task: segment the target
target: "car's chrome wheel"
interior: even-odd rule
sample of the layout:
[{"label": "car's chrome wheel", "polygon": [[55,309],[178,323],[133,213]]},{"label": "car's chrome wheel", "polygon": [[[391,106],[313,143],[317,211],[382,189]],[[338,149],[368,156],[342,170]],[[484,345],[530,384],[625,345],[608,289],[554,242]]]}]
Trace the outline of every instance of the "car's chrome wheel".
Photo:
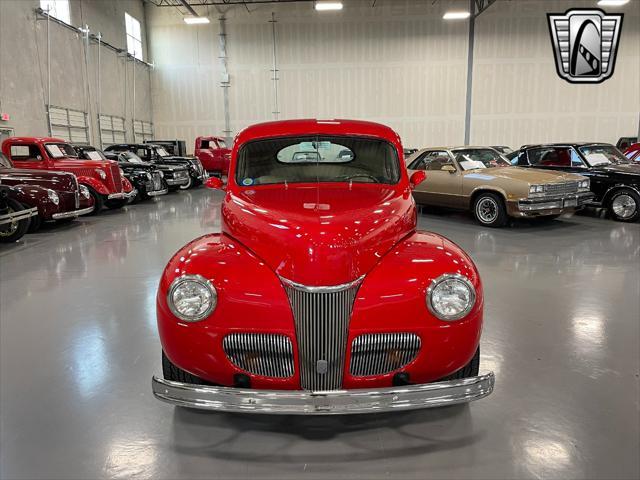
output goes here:
[{"label": "car's chrome wheel", "polygon": [[494,198],[489,197],[485,197],[478,202],[476,206],[476,214],[480,221],[483,223],[491,224],[495,221],[498,215],[498,210],[499,208],[497,203]]},{"label": "car's chrome wheel", "polygon": [[[0,237],[9,237],[16,233],[17,229],[18,231],[19,222],[14,220],[11,223],[3,225],[0,229]],[[10,207],[8,209],[8,213],[14,213],[17,211]]]},{"label": "car's chrome wheel", "polygon": [[612,205],[612,209],[616,216],[622,219],[627,219],[632,217],[635,213],[638,207],[634,198],[627,194],[620,194],[613,200]]}]

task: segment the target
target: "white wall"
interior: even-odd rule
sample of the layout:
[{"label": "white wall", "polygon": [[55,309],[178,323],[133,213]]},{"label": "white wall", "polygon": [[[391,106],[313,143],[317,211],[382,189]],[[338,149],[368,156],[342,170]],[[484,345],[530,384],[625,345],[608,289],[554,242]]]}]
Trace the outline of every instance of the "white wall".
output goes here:
[{"label": "white wall", "polygon": [[[35,10],[41,3],[37,0],[0,0],[0,110],[10,114],[11,120],[0,124],[14,129],[16,135],[47,136],[48,128],[46,112],[47,92],[47,22],[36,15]],[[92,126],[92,143],[97,144],[99,139],[96,123],[98,103],[97,84],[97,43],[90,43],[87,70],[84,58],[84,43],[80,35],[52,21],[49,26],[51,45],[51,105],[89,112]],[[151,121],[150,75],[148,67],[125,60],[113,51],[101,46],[101,113],[125,117],[128,138],[132,140],[132,118]],[[140,20],[143,33],[143,47],[146,51],[144,9],[142,0],[70,0],[71,22],[74,26],[88,25],[92,33],[102,32],[103,40],[126,50],[124,15],[125,11]],[[134,70],[136,77],[135,111],[133,104],[133,80]]]},{"label": "white wall", "polygon": [[[346,0],[343,12],[316,13],[311,3],[261,6],[236,7],[226,11],[229,70],[231,75],[230,100],[231,129],[234,133],[252,123],[273,119],[273,103],[271,11],[276,12],[280,118],[359,118],[383,122],[398,130],[407,146],[463,143],[464,132],[467,50],[467,22],[443,22],[441,13],[450,7],[465,8],[467,1],[397,0],[378,0],[372,9],[370,0]],[[570,85],[556,75],[546,20],[547,11],[562,12],[572,6],[593,6],[594,2],[513,0],[497,2],[477,19],[471,141],[478,144],[508,144],[514,146],[535,141],[598,140],[613,142],[620,136],[637,133],[640,98],[640,3],[635,0],[621,10],[626,14],[615,77],[599,86]],[[154,116],[157,136],[185,138],[190,145],[197,134],[221,134],[225,124],[220,77],[217,12],[211,7],[198,9],[212,19],[211,25],[186,26],[177,8],[160,8],[146,4],[150,55],[156,65],[151,78]]]}]

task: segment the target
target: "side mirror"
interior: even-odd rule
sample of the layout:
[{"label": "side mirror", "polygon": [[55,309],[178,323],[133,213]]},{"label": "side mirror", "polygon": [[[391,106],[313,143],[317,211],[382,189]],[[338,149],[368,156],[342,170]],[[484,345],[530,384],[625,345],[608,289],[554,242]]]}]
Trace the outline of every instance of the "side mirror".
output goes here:
[{"label": "side mirror", "polygon": [[427,176],[424,170],[418,170],[413,173],[410,178],[410,183],[411,189],[414,189],[421,183],[425,180]]},{"label": "side mirror", "polygon": [[41,155],[37,155],[36,158],[37,161],[42,161],[42,159],[43,159]]},{"label": "side mirror", "polygon": [[223,182],[220,178],[216,177],[210,177],[206,180],[205,185],[206,187],[214,189],[225,190],[225,187]]},{"label": "side mirror", "polygon": [[451,174],[457,173],[456,172],[456,168],[452,165],[444,165],[441,170],[449,172]]}]

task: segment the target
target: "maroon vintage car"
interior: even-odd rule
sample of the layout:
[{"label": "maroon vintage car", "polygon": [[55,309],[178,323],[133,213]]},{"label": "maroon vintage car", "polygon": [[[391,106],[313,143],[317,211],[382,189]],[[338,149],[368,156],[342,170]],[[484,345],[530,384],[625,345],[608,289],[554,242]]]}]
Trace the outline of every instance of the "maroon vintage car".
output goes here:
[{"label": "maroon vintage car", "polygon": [[[26,169],[17,169],[5,155],[0,152],[0,183],[17,187],[23,192],[20,197],[23,204],[36,206],[39,214],[31,218],[30,232],[36,231],[43,221],[55,221],[74,218],[91,213],[94,209],[94,201],[86,186],[78,184],[76,177],[71,173]],[[29,188],[35,186],[40,187],[46,191],[46,195],[42,195],[40,189]]]},{"label": "maroon vintage car", "polygon": [[212,136],[202,136],[196,138],[194,154],[200,161],[205,170],[210,174],[221,176],[228,174],[229,164],[231,155],[231,151],[226,145],[225,141],[222,137]]},{"label": "maroon vintage car", "polygon": [[161,400],[180,406],[247,413],[309,414],[344,414],[393,411],[450,405],[479,399],[493,392],[494,374],[479,375],[480,352],[479,345],[483,319],[483,291],[479,274],[471,258],[456,244],[434,233],[417,230],[416,205],[410,192],[426,177],[424,170],[409,176],[403,160],[403,151],[399,136],[388,127],[371,122],[340,120],[293,120],[254,125],[236,135],[226,187],[219,178],[210,177],[206,185],[226,191],[221,207],[222,231],[202,236],[185,245],[171,258],[161,278],[157,296],[157,320],[163,352],[163,378],[153,377],[153,393]]},{"label": "maroon vintage car", "polygon": [[71,172],[76,175],[79,184],[86,186],[94,200],[94,212],[100,211],[104,205],[112,209],[121,208],[138,194],[130,183],[122,178],[122,174],[117,162],[109,160],[93,160],[79,159],[76,152],[70,144],[60,138],[36,137],[10,137],[2,142],[2,151],[13,163],[15,167],[25,169]]}]

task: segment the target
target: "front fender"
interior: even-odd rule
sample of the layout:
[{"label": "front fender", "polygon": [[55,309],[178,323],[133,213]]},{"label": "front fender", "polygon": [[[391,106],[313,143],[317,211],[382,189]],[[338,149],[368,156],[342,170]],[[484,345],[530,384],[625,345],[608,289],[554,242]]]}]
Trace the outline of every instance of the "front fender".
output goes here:
[{"label": "front fender", "polygon": [[77,179],[79,184],[82,184],[93,189],[98,193],[102,195],[107,195],[112,192],[108,189],[103,182],[92,177],[86,176],[78,176]]},{"label": "front fender", "polygon": [[[177,252],[169,262],[161,278],[157,296],[157,316],[160,339],[165,353],[174,364],[197,376],[218,384],[233,385],[233,375],[242,372],[229,363],[222,348],[222,338],[231,331],[277,333],[289,336],[294,346],[294,359],[297,365],[297,351],[293,318],[286,294],[279,280],[272,270],[240,244],[224,234],[212,234],[195,239]],[[166,296],[172,281],[177,277],[186,274],[198,274],[210,280],[216,288],[218,295],[217,307],[207,319],[189,324],[175,317],[168,308]],[[259,388],[293,389],[299,388],[299,378],[297,370],[293,377],[282,379],[256,377],[252,379],[252,386]]]},{"label": "front fender", "polygon": [[[474,263],[465,252],[448,239],[429,232],[417,232],[405,239],[389,252],[365,278],[360,288],[353,309],[347,346],[351,345],[355,337],[364,333],[403,332],[417,334],[421,339],[421,351],[409,366],[401,369],[410,374],[411,383],[426,383],[438,380],[460,369],[471,360],[479,344],[483,318],[483,292],[480,278]],[[470,313],[461,320],[450,322],[440,320],[430,313],[426,305],[426,291],[432,280],[446,273],[457,273],[469,278],[476,291],[476,302]],[[363,388],[389,386],[394,372],[385,375],[355,378],[349,374],[350,349],[347,348],[344,382],[344,388]]]},{"label": "front fender", "polygon": [[12,186],[16,196],[14,198],[22,204],[31,207],[37,207],[40,218],[44,220],[50,220],[53,214],[59,211],[60,207],[52,202],[48,195],[47,189],[33,185],[22,184]]}]

